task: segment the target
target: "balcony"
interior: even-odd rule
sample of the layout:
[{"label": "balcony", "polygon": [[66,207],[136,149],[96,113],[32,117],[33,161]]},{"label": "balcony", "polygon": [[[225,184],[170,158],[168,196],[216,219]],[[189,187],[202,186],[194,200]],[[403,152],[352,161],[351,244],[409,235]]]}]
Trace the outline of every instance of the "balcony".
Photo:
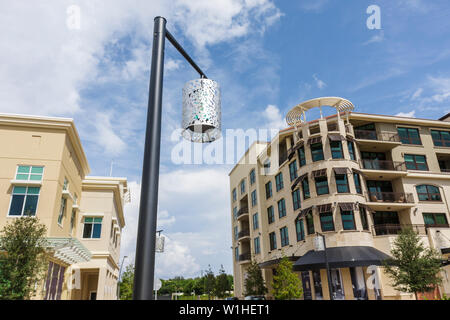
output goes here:
[{"label": "balcony", "polygon": [[360,163],[361,168],[363,173],[365,174],[367,178],[372,179],[391,179],[396,178],[402,176],[406,176],[407,172],[406,166],[405,162],[392,161],[386,160],[378,160],[362,159]]},{"label": "balcony", "polygon": [[368,200],[367,205],[373,209],[377,211],[390,210],[400,210],[409,208],[414,207],[414,198],[412,193],[392,192],[368,192]]},{"label": "balcony", "polygon": [[238,240],[242,240],[244,238],[250,237],[250,231],[249,229],[245,229],[238,232]]},{"label": "balcony", "polygon": [[245,262],[250,262],[251,260],[251,254],[249,253],[245,253],[240,255],[239,256],[239,261],[240,263]]},{"label": "balcony", "polygon": [[402,224],[377,224],[379,225],[374,225],[372,226],[373,230],[373,234],[376,236],[389,235],[396,235],[400,233],[400,231],[407,228],[411,228],[420,235],[426,235],[426,228],[428,228],[424,225]]},{"label": "balcony", "polygon": [[369,151],[374,151],[381,152],[390,150],[395,147],[401,144],[400,138],[398,134],[393,132],[388,132],[384,131],[378,132],[370,130],[354,130],[355,138],[359,141],[361,150],[367,149]]},{"label": "balcony", "polygon": [[248,207],[244,207],[240,208],[237,212],[237,219],[239,220],[240,218],[247,217],[248,219],[248,214],[249,212]]}]

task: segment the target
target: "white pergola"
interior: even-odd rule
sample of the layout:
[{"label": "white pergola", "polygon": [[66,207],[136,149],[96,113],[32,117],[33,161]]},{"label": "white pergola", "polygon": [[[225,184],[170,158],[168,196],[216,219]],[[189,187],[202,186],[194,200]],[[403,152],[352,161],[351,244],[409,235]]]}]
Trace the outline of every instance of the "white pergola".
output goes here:
[{"label": "white pergola", "polygon": [[74,238],[47,238],[49,245],[49,249],[53,250],[54,257],[70,265],[73,264],[90,261],[91,257],[91,253],[81,242]]}]

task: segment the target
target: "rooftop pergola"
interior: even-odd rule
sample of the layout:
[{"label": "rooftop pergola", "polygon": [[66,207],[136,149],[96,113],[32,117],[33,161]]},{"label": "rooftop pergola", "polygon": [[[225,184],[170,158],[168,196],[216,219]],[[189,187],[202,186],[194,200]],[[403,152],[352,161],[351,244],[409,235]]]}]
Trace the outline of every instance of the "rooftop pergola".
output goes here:
[{"label": "rooftop pergola", "polygon": [[306,111],[315,108],[319,108],[320,110],[321,119],[323,118],[322,109],[323,106],[331,107],[336,109],[337,116],[340,117],[340,113],[345,112],[349,112],[354,110],[354,105],[348,100],[343,98],[337,97],[322,97],[305,101],[292,108],[288,113],[286,117],[286,121],[289,126],[296,126],[302,123],[306,122]]}]

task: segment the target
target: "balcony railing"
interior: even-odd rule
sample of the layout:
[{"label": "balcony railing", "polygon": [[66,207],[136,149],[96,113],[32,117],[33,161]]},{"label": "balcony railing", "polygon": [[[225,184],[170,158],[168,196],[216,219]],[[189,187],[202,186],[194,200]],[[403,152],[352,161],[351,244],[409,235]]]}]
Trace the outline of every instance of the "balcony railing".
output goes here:
[{"label": "balcony railing", "polygon": [[244,261],[251,260],[251,254],[249,253],[245,253],[240,255],[239,256],[239,261]]},{"label": "balcony railing", "polygon": [[379,202],[400,203],[414,203],[413,193],[391,192],[368,192],[369,202]]},{"label": "balcony railing", "polygon": [[357,139],[372,140],[388,142],[400,142],[400,138],[398,134],[397,133],[389,132],[381,131],[383,132],[378,132],[370,130],[354,130],[356,140]]},{"label": "balcony railing", "polygon": [[248,212],[248,207],[243,207],[239,209],[237,213],[237,217],[242,216],[240,215],[248,214],[249,210]]},{"label": "balcony railing", "polygon": [[373,228],[373,234],[378,236],[381,235],[395,235],[399,234],[401,230],[403,230],[407,228],[411,228],[417,233],[421,235],[425,235],[427,226],[423,225],[414,224],[376,224],[372,226]]},{"label": "balcony railing", "polygon": [[240,230],[242,231],[238,232],[238,239],[245,237],[250,235],[250,233],[249,229],[243,229],[245,230]]},{"label": "balcony railing", "polygon": [[405,162],[392,161],[386,160],[376,160],[362,159],[361,161],[361,165],[364,169],[375,170],[381,170],[400,171],[406,171],[406,166]]}]

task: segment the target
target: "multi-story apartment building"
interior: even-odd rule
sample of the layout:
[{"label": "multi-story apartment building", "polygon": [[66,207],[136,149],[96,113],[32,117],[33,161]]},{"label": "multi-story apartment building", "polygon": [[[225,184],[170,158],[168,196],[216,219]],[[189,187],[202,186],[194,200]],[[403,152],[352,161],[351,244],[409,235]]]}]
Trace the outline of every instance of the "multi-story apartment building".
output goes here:
[{"label": "multi-story apartment building", "polygon": [[39,289],[35,299],[116,299],[121,231],[125,224],[123,211],[124,203],[129,200],[129,196],[126,178],[98,177],[88,177],[90,169],[76,129],[72,119],[0,114],[0,229],[15,218],[30,215],[38,218],[47,228],[47,239],[50,258],[47,274],[43,283],[37,285]]},{"label": "multi-story apartment building", "polygon": [[[356,113],[350,101],[340,98],[318,98],[301,103],[288,113],[287,120],[292,127],[283,130],[270,142],[255,142],[229,174],[230,178],[231,211],[235,289],[236,296],[244,296],[246,270],[252,259],[259,263],[270,294],[273,275],[279,259],[284,255],[292,260],[304,288],[304,299],[330,299],[324,251],[317,248],[319,234],[324,236],[330,269],[331,291],[334,299],[415,299],[413,294],[396,291],[390,284],[390,280],[383,271],[382,264],[390,253],[393,241],[401,229],[411,227],[417,231],[425,244],[442,252],[443,265],[441,275],[443,281],[437,292],[450,294],[450,267],[448,263],[450,247],[449,209],[450,203],[450,124],[445,118],[434,120]],[[320,110],[320,119],[306,122],[306,113],[313,108]],[[323,117],[321,109],[326,106],[336,108],[336,115]]]}]

